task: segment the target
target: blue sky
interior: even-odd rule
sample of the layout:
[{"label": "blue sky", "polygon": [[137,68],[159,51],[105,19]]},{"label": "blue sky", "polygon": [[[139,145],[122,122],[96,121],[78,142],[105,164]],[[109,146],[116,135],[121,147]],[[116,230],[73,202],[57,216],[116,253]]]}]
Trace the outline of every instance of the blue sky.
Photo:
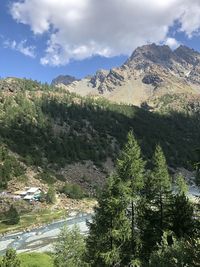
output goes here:
[{"label": "blue sky", "polygon": [[[100,1],[96,0],[51,0],[47,1],[43,0],[37,0],[11,1],[1,0],[0,5],[0,56],[1,60],[0,69],[0,76],[5,77],[9,76],[30,78],[45,82],[49,82],[58,75],[63,74],[68,74],[81,78],[87,75],[92,74],[99,69],[109,69],[113,67],[121,65],[137,46],[152,42],[160,43],[165,43],[174,48],[181,44],[183,44],[200,51],[200,39],[199,35],[200,21],[200,1],[194,0],[192,5],[190,0],[163,0],[162,4],[155,0],[141,0],[139,4],[137,0],[124,0],[122,5],[122,0],[104,0]],[[147,2],[151,3],[151,7],[147,6]]]}]

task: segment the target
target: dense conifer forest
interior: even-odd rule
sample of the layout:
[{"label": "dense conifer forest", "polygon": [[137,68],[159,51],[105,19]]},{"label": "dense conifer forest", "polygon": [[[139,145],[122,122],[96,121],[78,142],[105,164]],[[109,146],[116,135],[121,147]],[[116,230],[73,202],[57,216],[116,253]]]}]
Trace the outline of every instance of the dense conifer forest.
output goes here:
[{"label": "dense conifer forest", "polygon": [[[9,150],[19,155],[18,162],[23,162],[28,165],[38,166],[55,169],[70,163],[86,160],[91,160],[99,166],[109,157],[115,161],[119,153],[126,140],[127,133],[132,129],[147,161],[152,158],[156,145],[160,144],[165,154],[168,165],[172,167],[185,167],[189,169],[193,169],[194,163],[198,161],[198,153],[197,148],[200,147],[200,121],[198,113],[176,112],[151,112],[147,110],[133,106],[121,105],[108,102],[104,99],[82,98],[74,94],[47,85],[43,85],[30,80],[14,80],[12,87],[12,92],[6,87],[7,85],[3,79],[1,83],[0,106],[0,139],[1,151]],[[12,156],[8,159],[2,158],[1,172],[3,180],[10,179],[6,172],[6,166],[10,164]],[[17,166],[14,161],[12,169],[17,168],[17,172],[23,173],[22,167]],[[7,182],[3,181],[2,184]]]}]

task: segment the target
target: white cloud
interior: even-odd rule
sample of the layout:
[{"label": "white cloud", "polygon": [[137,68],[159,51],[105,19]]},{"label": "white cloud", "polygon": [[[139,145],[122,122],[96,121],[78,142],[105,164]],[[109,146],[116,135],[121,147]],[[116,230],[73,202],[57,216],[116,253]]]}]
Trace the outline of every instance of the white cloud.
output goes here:
[{"label": "white cloud", "polygon": [[137,46],[150,42],[162,43],[167,42],[171,47],[176,45],[175,39],[170,37],[167,39],[169,28],[173,25],[175,21],[179,22],[180,26],[179,30],[185,32],[190,37],[198,32],[200,27],[200,0],[123,0],[39,0],[16,0],[11,6],[11,13],[14,19],[21,23],[29,25],[34,34],[43,34],[47,32],[50,34],[45,54],[41,60],[41,64],[58,65],[63,65],[74,59],[79,60],[89,57],[96,54],[109,57],[121,54],[129,55]]},{"label": "white cloud", "polygon": [[181,44],[174,38],[168,37],[165,41],[166,46],[167,44],[171,49],[175,49]]},{"label": "white cloud", "polygon": [[186,33],[190,38],[194,35],[198,34],[200,29],[200,0],[185,0],[182,9],[182,14],[180,18],[181,28],[180,30]]},{"label": "white cloud", "polygon": [[36,57],[35,52],[35,47],[33,46],[28,46],[27,44],[27,40],[24,40],[18,43],[14,40],[13,41],[9,40],[5,40],[7,41],[3,41],[5,42],[3,43],[5,48],[9,48],[13,50],[17,51],[27,56],[34,58]]}]

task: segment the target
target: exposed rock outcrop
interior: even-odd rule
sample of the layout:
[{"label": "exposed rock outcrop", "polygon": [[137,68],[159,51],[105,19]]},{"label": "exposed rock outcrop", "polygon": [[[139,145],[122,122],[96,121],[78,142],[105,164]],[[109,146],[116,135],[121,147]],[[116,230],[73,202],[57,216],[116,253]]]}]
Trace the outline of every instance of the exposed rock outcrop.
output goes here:
[{"label": "exposed rock outcrop", "polygon": [[66,86],[64,83],[57,83],[57,85],[65,88],[70,91],[81,95],[102,96],[112,101],[120,103],[134,104],[139,106],[144,102],[150,102],[152,98],[159,97],[166,94],[175,94],[179,93],[184,94],[200,94],[200,53],[192,49],[182,45],[180,47],[173,51],[166,45],[161,46],[154,44],[150,44],[137,48],[126,62],[120,67],[111,69],[110,71],[102,70],[98,71],[93,77],[88,77],[79,81],[73,82]]},{"label": "exposed rock outcrop", "polygon": [[53,79],[51,84],[54,85],[64,84],[65,85],[69,85],[75,81],[78,81],[78,79],[72,76],[68,75],[59,75],[59,76],[54,79]]}]

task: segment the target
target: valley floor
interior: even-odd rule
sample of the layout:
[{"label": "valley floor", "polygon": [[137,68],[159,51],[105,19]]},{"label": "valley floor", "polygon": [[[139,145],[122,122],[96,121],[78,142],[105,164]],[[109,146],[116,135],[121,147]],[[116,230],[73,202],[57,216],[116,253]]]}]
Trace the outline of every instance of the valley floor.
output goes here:
[{"label": "valley floor", "polygon": [[77,224],[83,234],[87,233],[88,227],[87,229],[86,221],[91,221],[91,214],[80,213],[78,214],[72,214],[66,218],[62,220],[48,224],[44,226],[33,229],[28,232],[20,232],[13,234],[8,234],[1,237],[0,242],[0,254],[3,255],[8,248],[11,247],[15,249],[19,253],[36,251],[41,252],[52,251],[53,247],[52,248],[52,243],[56,240],[59,234],[62,227],[66,225],[70,228]]},{"label": "valley floor", "polygon": [[20,223],[13,225],[9,225],[3,222],[5,221],[0,221],[0,233],[3,237],[7,233],[13,233],[21,231],[27,232],[31,230],[63,219],[74,213],[92,213],[93,209],[97,202],[93,199],[74,200],[63,196],[58,196],[55,204],[51,205],[46,204],[38,202],[33,208],[29,204],[30,208],[31,208],[29,212],[24,212],[20,217]]}]

